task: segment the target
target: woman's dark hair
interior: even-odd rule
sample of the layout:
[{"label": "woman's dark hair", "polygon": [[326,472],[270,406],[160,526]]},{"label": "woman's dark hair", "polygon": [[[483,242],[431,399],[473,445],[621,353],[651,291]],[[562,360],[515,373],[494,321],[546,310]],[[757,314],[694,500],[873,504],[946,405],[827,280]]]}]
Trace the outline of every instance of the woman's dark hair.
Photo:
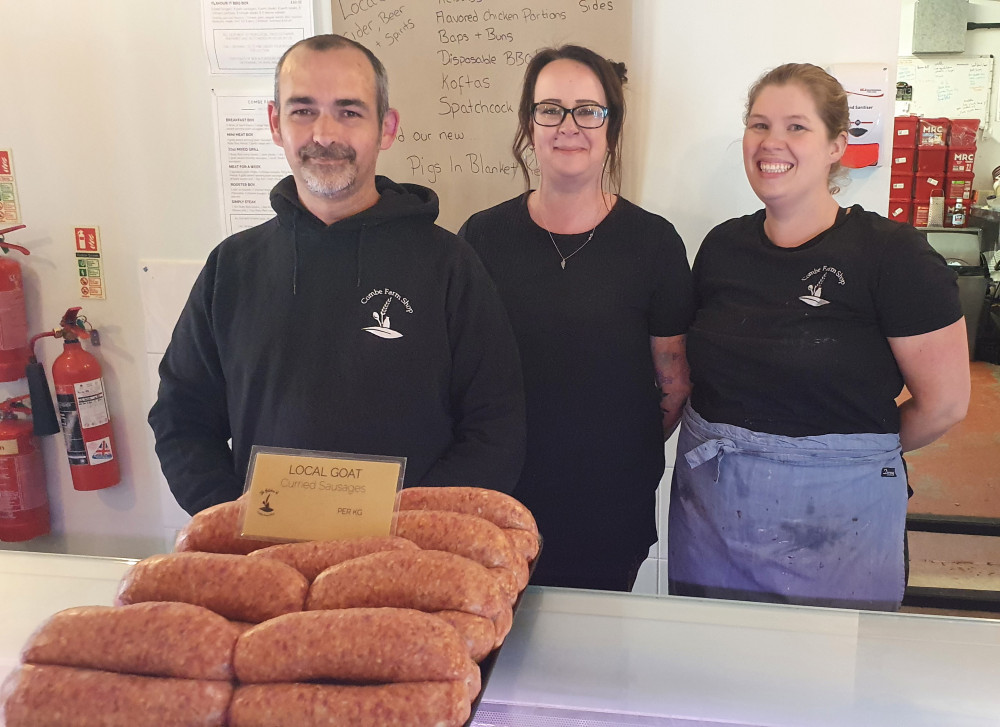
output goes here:
[{"label": "woman's dark hair", "polygon": [[616,194],[620,191],[621,183],[622,133],[626,110],[623,86],[627,79],[625,63],[609,61],[588,48],[575,45],[565,45],[558,48],[544,48],[534,55],[526,68],[518,110],[518,127],[512,147],[512,153],[521,170],[527,187],[531,187],[531,173],[524,158],[526,151],[531,147],[533,126],[532,109],[537,78],[544,67],[554,61],[564,59],[575,61],[589,68],[597,77],[605,93],[608,115],[606,119],[608,151],[604,169],[604,177],[608,183],[608,189]]}]

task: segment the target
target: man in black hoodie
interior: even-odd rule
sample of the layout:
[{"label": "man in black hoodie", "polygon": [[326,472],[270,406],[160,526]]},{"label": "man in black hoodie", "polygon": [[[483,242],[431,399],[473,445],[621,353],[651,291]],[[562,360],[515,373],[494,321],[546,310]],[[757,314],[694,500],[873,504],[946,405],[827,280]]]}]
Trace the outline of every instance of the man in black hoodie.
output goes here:
[{"label": "man in black hoodie", "polygon": [[398,112],[389,108],[385,69],[368,49],[339,35],[309,37],[291,47],[278,63],[269,118],[273,141],[283,147],[293,174],[277,184],[270,195],[276,218],[226,239],[210,255],[190,295],[161,364],[158,398],[149,415],[162,470],[178,503],[190,514],[241,495],[252,445],[406,457],[405,485],[476,485],[509,492],[517,481],[524,453],[523,394],[515,342],[499,298],[474,252],[460,239],[434,224],[439,205],[434,191],[411,184],[397,184],[374,173],[378,153],[392,145],[399,123]]}]

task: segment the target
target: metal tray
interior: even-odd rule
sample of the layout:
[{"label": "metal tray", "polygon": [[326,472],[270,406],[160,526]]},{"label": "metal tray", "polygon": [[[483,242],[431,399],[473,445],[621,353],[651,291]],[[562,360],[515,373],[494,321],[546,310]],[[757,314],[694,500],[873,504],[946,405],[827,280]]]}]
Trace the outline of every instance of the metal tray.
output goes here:
[{"label": "metal tray", "polygon": [[[464,723],[463,727],[472,727],[480,704],[485,693],[488,682],[503,645],[503,644],[489,653],[479,664],[481,676],[481,689],[471,705],[470,718]],[[543,543],[541,535],[539,535],[539,550],[529,569],[529,584],[541,555]],[[512,607],[514,622],[524,594],[524,590],[522,590]]]}]

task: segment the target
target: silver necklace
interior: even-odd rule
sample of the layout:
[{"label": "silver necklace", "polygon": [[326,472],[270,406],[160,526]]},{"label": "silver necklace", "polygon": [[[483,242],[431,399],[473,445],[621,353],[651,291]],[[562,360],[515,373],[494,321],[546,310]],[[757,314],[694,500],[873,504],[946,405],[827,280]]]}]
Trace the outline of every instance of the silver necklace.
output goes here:
[{"label": "silver necklace", "polygon": [[565,270],[567,260],[582,250],[593,238],[596,231],[596,225],[590,232],[587,238],[578,248],[568,255],[564,256],[553,237],[552,232],[546,229],[546,230],[554,247],[561,259],[561,269]]}]

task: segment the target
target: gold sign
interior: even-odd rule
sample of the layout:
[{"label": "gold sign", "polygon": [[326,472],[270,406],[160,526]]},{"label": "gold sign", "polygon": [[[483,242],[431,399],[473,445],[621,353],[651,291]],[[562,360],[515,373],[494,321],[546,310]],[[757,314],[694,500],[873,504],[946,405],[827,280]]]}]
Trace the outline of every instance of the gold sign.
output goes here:
[{"label": "gold sign", "polygon": [[396,496],[403,483],[405,458],[360,455],[253,446],[245,491],[245,507],[241,536],[282,541],[333,540],[365,536],[383,536],[392,534]]}]

